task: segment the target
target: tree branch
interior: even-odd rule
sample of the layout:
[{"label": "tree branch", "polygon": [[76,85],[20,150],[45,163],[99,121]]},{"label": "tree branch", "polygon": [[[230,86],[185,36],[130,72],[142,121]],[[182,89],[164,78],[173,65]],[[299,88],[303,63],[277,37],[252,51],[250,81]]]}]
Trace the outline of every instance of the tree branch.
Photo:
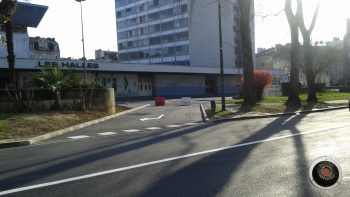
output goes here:
[{"label": "tree branch", "polygon": [[303,5],[302,0],[297,0],[297,11],[296,15],[299,26],[300,29],[303,34],[308,33],[308,31],[305,25],[303,11]]},{"label": "tree branch", "polygon": [[320,0],[317,5],[317,7],[314,13],[314,15],[312,21],[312,22],[308,31],[311,33],[313,30],[315,26],[319,11],[320,7]]},{"label": "tree branch", "polygon": [[281,9],[280,11],[274,14],[259,15],[256,15],[263,18],[264,19],[267,17],[272,16],[276,16],[280,15],[284,10],[285,12],[285,9]]}]

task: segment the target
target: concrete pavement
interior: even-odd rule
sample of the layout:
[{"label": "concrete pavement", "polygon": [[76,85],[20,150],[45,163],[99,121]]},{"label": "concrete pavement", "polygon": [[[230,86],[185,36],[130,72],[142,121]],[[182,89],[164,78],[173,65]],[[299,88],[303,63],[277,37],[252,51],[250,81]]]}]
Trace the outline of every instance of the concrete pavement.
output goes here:
[{"label": "concrete pavement", "polygon": [[[10,194],[14,196],[347,196],[350,192],[350,164],[349,143],[350,137],[348,133],[350,126],[348,109],[328,112],[235,122],[230,122],[219,124],[210,124],[194,125],[165,132],[156,132],[146,133],[140,132],[119,136],[40,145],[19,148],[0,150],[0,191],[49,183],[55,181],[64,181],[60,183]],[[326,155],[331,155],[339,160],[345,177],[340,185],[331,190],[320,190],[310,184],[307,174],[308,167],[315,158]],[[86,175],[97,175],[72,181],[68,179],[80,177]],[[108,172],[98,176],[98,172]]]}]

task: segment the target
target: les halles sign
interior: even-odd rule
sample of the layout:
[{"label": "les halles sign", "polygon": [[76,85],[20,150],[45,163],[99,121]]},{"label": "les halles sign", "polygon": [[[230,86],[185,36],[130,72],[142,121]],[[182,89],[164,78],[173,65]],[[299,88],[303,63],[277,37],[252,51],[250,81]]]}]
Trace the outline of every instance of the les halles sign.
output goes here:
[{"label": "les halles sign", "polygon": [[[60,61],[59,62],[55,61],[38,61],[38,67],[59,67],[73,69],[83,69],[84,67],[84,63],[80,62],[76,62]],[[86,66],[87,69],[97,69],[99,68],[99,64],[97,63],[87,63]]]}]

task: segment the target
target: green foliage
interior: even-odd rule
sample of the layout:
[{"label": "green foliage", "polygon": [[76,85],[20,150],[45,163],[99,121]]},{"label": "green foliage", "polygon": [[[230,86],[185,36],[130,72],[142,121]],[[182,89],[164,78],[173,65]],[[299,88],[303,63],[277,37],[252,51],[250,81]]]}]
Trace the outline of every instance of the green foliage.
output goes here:
[{"label": "green foliage", "polygon": [[55,93],[67,88],[71,87],[74,80],[72,80],[71,73],[65,70],[63,70],[57,67],[43,67],[45,68],[41,68],[40,72],[37,77],[34,78],[34,83],[36,87],[47,89]]},{"label": "green foliage", "polygon": [[6,130],[7,125],[7,121],[5,120],[0,120],[0,132],[5,132]]},{"label": "green foliage", "polygon": [[96,82],[95,87],[97,89],[99,89],[104,88],[103,84],[102,84],[98,82]]}]

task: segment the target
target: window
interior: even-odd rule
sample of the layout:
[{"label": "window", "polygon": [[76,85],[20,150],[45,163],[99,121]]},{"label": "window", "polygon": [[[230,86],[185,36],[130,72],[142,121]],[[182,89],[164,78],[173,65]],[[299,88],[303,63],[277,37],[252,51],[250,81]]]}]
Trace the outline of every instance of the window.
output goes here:
[{"label": "window", "polygon": [[170,30],[174,28],[174,22],[172,21],[164,23],[161,24],[161,31],[165,31]]},{"label": "window", "polygon": [[148,15],[148,19],[151,23],[151,21],[159,20],[160,18],[159,12],[156,12]]},{"label": "window", "polygon": [[161,11],[159,15],[161,16],[159,17],[163,19],[166,18],[173,16],[173,9],[171,9],[173,8]]},{"label": "window", "polygon": [[188,45],[183,45],[181,46],[177,46],[175,47],[176,51],[176,55],[188,55],[189,51],[188,50]]},{"label": "window", "polygon": [[161,42],[163,43],[167,43],[174,42],[174,35],[172,34],[168,35],[165,35],[160,38],[162,39]]},{"label": "window", "polygon": [[145,23],[146,21],[146,16],[140,16],[139,19],[139,23]]},{"label": "window", "polygon": [[183,32],[175,34],[175,40],[178,41],[188,40],[188,32]]},{"label": "window", "polygon": [[155,33],[160,31],[160,25],[158,24],[156,25],[150,26],[149,29],[149,33]]},{"label": "window", "polygon": [[155,37],[149,39],[149,44],[152,45],[156,45],[161,43],[161,37],[159,36]]}]

